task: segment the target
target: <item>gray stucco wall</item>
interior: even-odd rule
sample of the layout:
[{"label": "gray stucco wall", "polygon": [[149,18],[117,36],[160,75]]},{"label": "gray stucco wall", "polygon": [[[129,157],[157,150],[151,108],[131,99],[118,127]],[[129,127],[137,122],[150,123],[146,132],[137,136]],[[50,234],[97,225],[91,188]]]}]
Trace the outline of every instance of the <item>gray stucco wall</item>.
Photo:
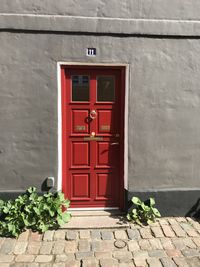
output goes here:
[{"label": "gray stucco wall", "polygon": [[[58,120],[57,107],[57,61],[93,63],[125,63],[130,65],[129,81],[128,120],[129,129],[128,134],[128,188],[130,195],[134,192],[195,191],[194,199],[190,196],[188,207],[198,199],[200,172],[200,91],[200,24],[197,19],[200,11],[200,3],[196,2],[176,0],[170,6],[169,1],[118,1],[118,5],[114,5],[115,1],[94,1],[82,4],[83,1],[31,1],[14,1],[10,2],[1,0],[0,13],[15,13],[16,15],[0,14],[0,160],[0,192],[13,191],[22,191],[32,184],[40,189],[43,182],[47,176],[53,176],[57,179],[58,162],[57,139]],[[96,58],[90,58],[85,55],[86,47],[97,47],[97,54]],[[66,16],[43,16],[43,14],[53,14]],[[84,20],[75,16],[85,16]],[[103,20],[110,16],[113,20]],[[163,200],[163,205],[167,205],[167,201]],[[16,13],[23,13],[23,17]],[[28,14],[35,13],[34,17]]]},{"label": "gray stucco wall", "polygon": [[182,0],[125,0],[121,1],[117,0],[83,0],[42,0],[44,1],[38,0],[14,0],[10,1],[6,0],[1,0],[0,11],[2,13],[16,13],[43,14],[52,14],[61,15],[99,17],[133,18],[156,19],[183,19],[194,20],[199,19],[200,9],[200,1]]},{"label": "gray stucco wall", "polygon": [[[200,41],[183,39],[129,38],[61,35],[8,33],[4,32],[0,34],[1,50],[4,52],[0,54],[1,70],[1,102],[0,106],[1,114],[0,118],[1,122],[1,183],[2,189],[9,189],[12,185],[14,189],[26,188],[30,182],[39,186],[42,178],[48,175],[57,176],[57,61],[124,63],[130,64],[129,112],[129,186],[135,189],[193,187],[199,187],[200,171],[199,166],[200,148],[200,96],[199,92],[200,82]],[[84,55],[86,46],[93,46],[98,48],[96,58],[89,58]]]}]

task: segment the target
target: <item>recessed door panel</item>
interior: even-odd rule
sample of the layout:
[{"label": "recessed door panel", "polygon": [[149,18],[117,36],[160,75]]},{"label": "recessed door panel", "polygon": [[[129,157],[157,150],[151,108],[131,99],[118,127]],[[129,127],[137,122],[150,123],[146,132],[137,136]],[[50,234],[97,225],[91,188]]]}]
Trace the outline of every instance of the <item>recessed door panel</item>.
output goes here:
[{"label": "recessed door panel", "polygon": [[87,200],[90,196],[90,175],[88,174],[72,174],[72,195],[72,199],[81,200],[87,198]]},{"label": "recessed door panel", "polygon": [[72,168],[83,167],[89,167],[89,163],[90,157],[89,152],[90,154],[89,146],[89,142],[85,142],[79,141],[81,142],[72,141],[72,157],[71,155],[72,161]]},{"label": "recessed door panel", "polygon": [[105,168],[116,167],[114,166],[115,160],[115,155],[113,154],[115,149],[115,147],[110,144],[112,143],[108,142],[98,142],[97,145],[97,167],[101,168]]},{"label": "recessed door panel", "polygon": [[85,133],[89,133],[89,129],[88,122],[87,120],[89,115],[89,112],[90,111],[82,109],[84,110],[72,110],[72,126],[73,124],[72,130],[73,128],[72,134],[78,134]]},{"label": "recessed door panel", "polygon": [[71,202],[71,208],[108,207],[119,207],[123,198],[123,126],[123,106],[121,100],[123,95],[121,83],[122,75],[122,71],[117,69],[91,68],[86,68],[78,69],[76,66],[62,71],[62,90],[63,104],[62,108],[63,112],[62,134],[63,144],[63,188],[65,195]]},{"label": "recessed door panel", "polygon": [[110,134],[115,132],[115,114],[114,110],[98,110],[98,131],[100,134],[109,133],[111,133]]},{"label": "recessed door panel", "polygon": [[112,174],[108,173],[105,173],[101,174],[97,174],[97,184],[96,182],[97,187],[96,192],[97,192],[96,197],[96,199],[102,199],[107,200],[112,199],[113,195],[114,195],[113,184],[113,179]]}]

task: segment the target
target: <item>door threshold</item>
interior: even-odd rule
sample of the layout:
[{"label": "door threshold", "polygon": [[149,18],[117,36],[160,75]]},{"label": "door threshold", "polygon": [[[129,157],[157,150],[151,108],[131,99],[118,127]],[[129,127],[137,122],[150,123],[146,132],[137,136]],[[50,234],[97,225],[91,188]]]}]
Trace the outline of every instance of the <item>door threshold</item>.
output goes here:
[{"label": "door threshold", "polygon": [[125,213],[117,208],[101,209],[103,208],[99,209],[94,208],[88,209],[79,209],[71,208],[73,209],[68,209],[72,216],[75,217],[84,217],[91,216],[95,217],[100,216],[113,216],[124,215]]}]

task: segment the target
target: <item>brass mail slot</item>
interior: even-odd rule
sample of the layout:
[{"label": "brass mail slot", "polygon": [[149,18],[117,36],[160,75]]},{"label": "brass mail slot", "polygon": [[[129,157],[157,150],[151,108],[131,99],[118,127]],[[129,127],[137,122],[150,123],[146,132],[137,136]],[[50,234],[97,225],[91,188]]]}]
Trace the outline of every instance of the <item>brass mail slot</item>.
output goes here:
[{"label": "brass mail slot", "polygon": [[89,137],[84,137],[84,140],[87,141],[99,141],[103,140],[103,137],[98,137],[93,136]]}]

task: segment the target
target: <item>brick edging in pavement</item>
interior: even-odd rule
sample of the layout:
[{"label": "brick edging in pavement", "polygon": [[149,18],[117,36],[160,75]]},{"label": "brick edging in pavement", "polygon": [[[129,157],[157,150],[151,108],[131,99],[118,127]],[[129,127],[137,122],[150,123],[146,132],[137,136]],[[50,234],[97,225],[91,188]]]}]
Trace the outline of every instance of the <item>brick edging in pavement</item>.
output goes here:
[{"label": "brick edging in pavement", "polygon": [[115,266],[124,267],[134,266],[165,267],[200,267],[200,223],[190,218],[178,217],[162,218],[150,226],[141,227],[131,224],[130,228],[124,229],[106,229],[64,230],[48,231],[42,235],[28,231],[22,233],[17,240],[9,238],[0,238],[0,267],[98,267],[111,267]]}]

